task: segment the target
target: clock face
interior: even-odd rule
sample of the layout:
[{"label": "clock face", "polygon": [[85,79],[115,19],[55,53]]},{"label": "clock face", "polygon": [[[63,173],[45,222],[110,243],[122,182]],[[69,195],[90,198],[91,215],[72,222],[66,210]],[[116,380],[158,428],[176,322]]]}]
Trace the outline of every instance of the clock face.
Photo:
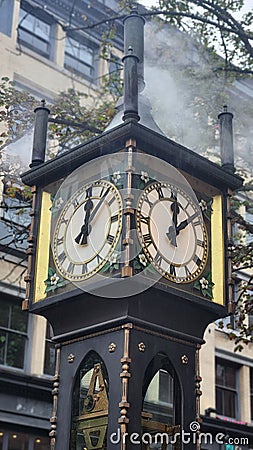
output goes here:
[{"label": "clock face", "polygon": [[208,253],[207,232],[199,206],[184,190],[172,184],[166,182],[162,183],[157,182],[153,182],[146,187],[140,197],[137,205],[136,214],[136,225],[139,238],[144,252],[147,258],[161,275],[173,282],[182,283],[189,283],[198,278],[203,271],[206,265],[208,257]]},{"label": "clock face", "polygon": [[86,184],[80,187],[68,200],[61,211],[55,226],[52,238],[52,252],[55,265],[60,274],[66,279],[73,282],[78,282],[88,279],[100,270],[108,260],[112,254],[116,246],[120,236],[122,227],[122,200],[118,190],[112,183],[106,180],[98,180]]}]

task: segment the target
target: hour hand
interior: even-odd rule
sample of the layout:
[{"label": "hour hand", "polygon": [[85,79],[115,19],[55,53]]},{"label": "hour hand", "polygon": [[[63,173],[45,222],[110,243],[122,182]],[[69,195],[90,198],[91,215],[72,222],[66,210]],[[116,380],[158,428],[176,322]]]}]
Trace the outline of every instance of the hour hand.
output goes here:
[{"label": "hour hand", "polygon": [[177,198],[176,194],[172,194],[173,201],[171,205],[171,209],[173,213],[172,218],[173,225],[169,226],[168,231],[166,234],[171,244],[175,247],[177,247],[177,242],[176,238],[178,233],[177,232],[177,223],[178,215],[180,211],[178,204]]},{"label": "hour hand", "polygon": [[91,193],[89,189],[87,191],[87,196],[86,194],[87,201],[84,206],[85,214],[84,222],[82,226],[81,227],[80,232],[75,239],[76,244],[85,245],[87,244],[87,238],[90,233],[91,229],[90,222],[90,217],[91,211],[93,207],[93,203],[91,199],[90,198]]},{"label": "hour hand", "polygon": [[177,237],[176,229],[175,225],[171,225],[169,228],[167,233],[166,234],[168,238],[169,239],[171,244],[175,247],[177,247],[176,235]]}]

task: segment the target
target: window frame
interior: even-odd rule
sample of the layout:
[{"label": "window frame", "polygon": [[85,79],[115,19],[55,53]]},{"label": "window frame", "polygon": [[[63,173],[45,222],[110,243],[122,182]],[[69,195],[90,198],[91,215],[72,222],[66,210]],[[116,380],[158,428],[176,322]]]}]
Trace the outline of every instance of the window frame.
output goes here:
[{"label": "window frame", "polygon": [[[44,57],[49,60],[53,60],[54,56],[54,48],[53,41],[55,34],[55,25],[56,23],[51,16],[45,13],[42,9],[38,8],[32,8],[31,5],[26,5],[26,3],[21,1],[20,7],[19,18],[19,22],[17,30],[17,44],[23,46],[36,53]],[[32,31],[22,25],[25,20],[29,16],[49,26],[48,40],[44,38]],[[31,38],[31,42],[33,38],[47,45],[47,51],[44,51],[37,46],[27,40],[22,38],[21,34],[22,32],[27,33]],[[21,10],[25,13],[23,17],[21,17]]]},{"label": "window frame", "polygon": [[[70,32],[66,34],[65,42],[64,57],[64,68],[80,77],[81,77],[90,81],[94,84],[98,84],[98,71],[99,49],[99,45],[84,36]],[[81,59],[81,56],[76,56],[72,53],[67,51],[70,46],[68,48],[68,41],[71,44],[71,40],[78,44],[77,51],[80,54],[81,47],[85,48],[92,51],[92,63],[87,62]],[[90,71],[90,73],[86,73],[83,71],[78,69],[78,65],[82,65]],[[66,60],[66,56],[77,63],[77,66],[69,64]]]},{"label": "window frame", "polygon": [[[21,299],[13,298],[6,298],[2,297],[0,304],[3,302],[8,305],[8,327],[0,325],[0,332],[6,333],[9,335],[18,335],[24,337],[24,346],[23,363],[22,367],[18,367],[14,365],[8,365],[6,362],[6,356],[7,352],[6,347],[6,342],[5,347],[4,351],[5,353],[4,359],[4,363],[0,363],[0,367],[4,367],[5,369],[19,371],[23,372],[27,372],[30,361],[30,346],[31,326],[32,328],[31,320],[31,316],[28,312],[22,311],[21,306]],[[23,316],[27,317],[26,328],[26,332],[22,331],[12,328],[11,329],[12,311],[9,310],[14,306],[18,306]]]},{"label": "window frame", "polygon": [[[52,327],[48,321],[47,322],[46,326],[45,345],[44,363],[43,366],[43,374],[46,376],[54,376],[55,372],[55,360],[56,354],[55,349],[55,345],[52,340],[53,335],[53,331]],[[50,353],[50,347],[54,347],[54,362],[53,373],[50,373],[46,371],[46,360],[47,350],[48,348]]]},{"label": "window frame", "polygon": [[[239,397],[240,393],[239,384],[239,372],[240,366],[228,360],[221,359],[216,357],[215,362],[215,398],[216,410],[217,414],[226,417],[239,420],[240,411],[239,408]],[[217,384],[217,368],[219,364],[225,368],[230,368],[234,369],[235,373],[235,388],[224,384]],[[226,410],[226,407],[224,395],[227,392],[232,393],[234,398],[234,416],[225,414]],[[222,393],[222,411],[218,411],[217,398],[217,394],[218,388]]]}]

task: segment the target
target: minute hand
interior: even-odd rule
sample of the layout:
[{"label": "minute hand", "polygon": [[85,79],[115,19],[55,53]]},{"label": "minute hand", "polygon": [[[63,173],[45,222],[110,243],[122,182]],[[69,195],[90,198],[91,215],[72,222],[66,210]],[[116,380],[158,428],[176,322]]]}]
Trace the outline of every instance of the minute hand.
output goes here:
[{"label": "minute hand", "polygon": [[110,190],[110,186],[105,192],[103,196],[100,199],[96,206],[93,210],[92,213],[91,213],[89,218],[90,222],[92,221],[101,205],[102,204],[104,199]]},{"label": "minute hand", "polygon": [[201,214],[197,211],[193,214],[193,215],[189,217],[180,223],[176,229],[176,234],[178,235],[181,230],[182,230],[191,222],[197,217]]}]

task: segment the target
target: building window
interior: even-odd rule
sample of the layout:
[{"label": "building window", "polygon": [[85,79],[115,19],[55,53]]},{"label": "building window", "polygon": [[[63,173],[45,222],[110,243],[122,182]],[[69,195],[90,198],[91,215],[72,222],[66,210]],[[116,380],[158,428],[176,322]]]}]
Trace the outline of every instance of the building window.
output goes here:
[{"label": "building window", "polygon": [[47,322],[46,335],[45,350],[44,369],[44,373],[48,375],[54,375],[55,371],[55,344],[52,342],[53,332],[52,328],[49,322]]},{"label": "building window", "polygon": [[158,398],[160,402],[163,402],[172,405],[173,403],[173,379],[172,377],[167,371],[163,370],[159,370],[159,393]]},{"label": "building window", "polygon": [[97,73],[98,51],[98,47],[95,46],[90,42],[82,40],[82,41],[77,40],[69,36],[66,37],[64,67],[73,72],[86,78],[92,80],[93,84],[97,82]]},{"label": "building window", "polygon": [[52,39],[52,24],[48,17],[48,21],[42,9],[40,12],[39,8],[36,8],[36,12],[29,8],[25,8],[25,2],[20,9],[19,23],[18,30],[18,42],[23,45],[30,49],[35,51],[48,59],[52,59],[52,47],[51,43]]},{"label": "building window", "polygon": [[237,406],[238,398],[237,379],[238,367],[229,362],[221,361],[223,360],[217,360],[216,363],[216,409],[217,413],[227,417],[236,418],[237,416]]},{"label": "building window", "polygon": [[0,317],[0,364],[7,366],[23,369],[24,365],[25,353],[27,341],[28,319],[28,313],[22,311],[20,303],[0,300],[0,308],[1,312]]},{"label": "building window", "polygon": [[0,32],[10,37],[11,35],[13,18],[14,0],[2,0],[4,1],[0,1]]},{"label": "building window", "polygon": [[118,95],[122,94],[122,72],[123,66],[121,60],[121,59],[114,55],[111,55],[111,58],[109,62],[109,78],[110,86],[109,88],[112,95]]},{"label": "building window", "polygon": [[31,435],[26,433],[22,433],[14,429],[12,431],[3,429],[0,428],[0,449],[4,449],[13,450],[20,449],[39,450],[50,450],[50,444],[49,437],[38,435]]}]

